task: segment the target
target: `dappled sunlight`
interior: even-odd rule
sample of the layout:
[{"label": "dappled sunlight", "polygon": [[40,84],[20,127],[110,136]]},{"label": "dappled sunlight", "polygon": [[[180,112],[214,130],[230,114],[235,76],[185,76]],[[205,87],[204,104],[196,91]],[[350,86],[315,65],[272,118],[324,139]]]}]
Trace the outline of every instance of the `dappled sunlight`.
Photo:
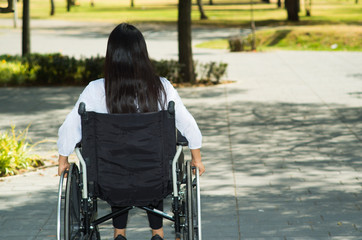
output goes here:
[{"label": "dappled sunlight", "polygon": [[[194,95],[205,96],[207,99],[198,99],[202,104],[201,108],[193,107],[189,109],[197,120],[204,137],[203,154],[207,171],[202,178],[202,194],[209,199],[223,196],[236,204],[236,200],[231,197],[236,193],[240,217],[241,234],[247,233],[246,238],[276,236],[287,238],[292,237],[319,236],[324,239],[333,236],[362,234],[362,226],[359,221],[362,204],[361,186],[362,152],[361,143],[359,139],[362,134],[361,125],[362,116],[360,108],[346,106],[341,104],[264,102],[237,101],[236,93],[239,97],[249,93],[238,89],[240,85],[219,87],[213,93],[218,96],[217,101],[207,102],[208,88],[196,90],[193,95],[186,97],[186,101],[194,99]],[[208,209],[224,209],[221,204],[206,205]],[[232,104],[227,103],[227,99],[233,99]],[[272,221],[273,217],[279,220]]]}]

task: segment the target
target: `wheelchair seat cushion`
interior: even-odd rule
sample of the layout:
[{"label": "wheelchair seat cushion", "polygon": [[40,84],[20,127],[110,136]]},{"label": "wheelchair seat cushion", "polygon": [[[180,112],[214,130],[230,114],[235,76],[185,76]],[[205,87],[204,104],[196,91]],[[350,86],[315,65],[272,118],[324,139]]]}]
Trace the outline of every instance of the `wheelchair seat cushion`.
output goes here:
[{"label": "wheelchair seat cushion", "polygon": [[167,196],[171,191],[171,164],[175,153],[176,145],[176,136],[174,117],[166,111],[152,113],[120,114],[104,114],[92,112],[86,112],[82,116],[82,153],[87,165],[88,181],[90,193],[106,201],[112,206],[145,206],[155,204]]}]

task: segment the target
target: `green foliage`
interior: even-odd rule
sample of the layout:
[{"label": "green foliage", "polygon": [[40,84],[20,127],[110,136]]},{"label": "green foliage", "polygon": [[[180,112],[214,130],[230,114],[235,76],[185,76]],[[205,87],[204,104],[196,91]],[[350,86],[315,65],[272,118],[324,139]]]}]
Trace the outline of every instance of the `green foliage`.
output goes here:
[{"label": "green foliage", "polygon": [[180,72],[181,66],[178,62],[179,61],[171,60],[162,60],[158,61],[152,60],[153,65],[157,74],[160,76],[167,78],[170,82],[178,83],[182,82],[181,76]]},{"label": "green foliage", "polygon": [[[56,54],[31,54],[23,58],[18,56],[4,55],[0,56],[0,86],[43,86],[74,85],[86,85],[91,81],[103,77],[104,57],[96,57],[77,59],[62,55],[58,53]],[[208,82],[219,83],[220,78],[226,74],[227,64],[211,62],[204,64],[195,64],[196,73],[201,81]],[[182,83],[180,72],[181,65],[176,60],[162,60],[158,61],[152,60],[153,65],[158,75],[166,78],[173,83]]]},{"label": "green foliage", "polygon": [[37,144],[31,145],[27,139],[28,127],[22,131],[15,131],[15,127],[13,125],[10,131],[4,132],[0,132],[0,176],[14,175],[18,173],[22,169],[27,169],[32,167],[36,167],[40,166],[44,164],[42,160],[37,156],[31,153],[32,148]]},{"label": "green foliage", "polygon": [[76,85],[85,85],[90,81],[101,77],[103,74],[104,57],[94,57],[86,59],[76,59],[73,57],[65,56],[58,53],[53,54],[31,54],[24,57],[5,55],[0,56],[0,86],[33,86]]},{"label": "green foliage", "polygon": [[222,77],[226,74],[226,70],[228,65],[227,63],[223,63],[209,62],[211,63],[202,64],[198,64],[196,70],[198,74],[200,81],[205,82],[211,82],[215,84],[219,84]]},{"label": "green foliage", "polygon": [[76,84],[79,82],[80,78],[77,73],[78,71],[78,65],[80,65],[76,59],[61,55],[62,54],[56,53],[58,54],[48,54],[44,55],[38,54],[32,54],[28,56],[24,59],[27,64],[29,64],[29,70],[36,70],[36,84],[42,85],[55,84]]},{"label": "green foliage", "polygon": [[[226,74],[227,66],[229,66],[225,63],[218,63],[214,62],[204,63],[199,63],[194,60],[194,65],[195,73],[197,77],[197,83],[206,83],[219,84],[221,78]],[[158,75],[166,78],[173,83],[184,83],[180,73],[181,65],[177,61],[173,60],[162,60],[158,61],[152,60],[153,64]]]},{"label": "green foliage", "polygon": [[1,79],[5,79],[11,84],[17,85],[20,84],[20,85],[24,83],[26,78],[27,67],[23,65],[20,61],[8,62],[4,60],[2,60],[0,66],[0,73]]},{"label": "green foliage", "polygon": [[104,67],[105,58],[104,57],[96,56],[98,57],[93,57],[84,59],[84,68],[82,69],[80,69],[82,78],[82,81],[85,82],[90,79],[95,80],[93,79],[98,79],[102,77],[103,77],[103,73]]}]

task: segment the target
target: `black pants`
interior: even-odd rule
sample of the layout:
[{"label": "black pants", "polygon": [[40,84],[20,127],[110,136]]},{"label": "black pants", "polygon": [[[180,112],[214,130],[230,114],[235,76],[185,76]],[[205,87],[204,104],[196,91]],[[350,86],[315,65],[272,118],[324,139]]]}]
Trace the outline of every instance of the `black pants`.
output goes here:
[{"label": "black pants", "polygon": [[[149,222],[149,226],[153,229],[160,229],[163,225],[163,218],[153,213],[147,212]],[[118,229],[122,229],[126,228],[128,215],[128,211],[126,211],[126,212],[115,218],[113,218],[113,226]],[[163,201],[160,201],[157,205],[153,206],[149,206],[149,207],[159,209],[157,210],[163,211]],[[114,212],[126,208],[124,207],[113,207],[112,205],[112,212]]]}]

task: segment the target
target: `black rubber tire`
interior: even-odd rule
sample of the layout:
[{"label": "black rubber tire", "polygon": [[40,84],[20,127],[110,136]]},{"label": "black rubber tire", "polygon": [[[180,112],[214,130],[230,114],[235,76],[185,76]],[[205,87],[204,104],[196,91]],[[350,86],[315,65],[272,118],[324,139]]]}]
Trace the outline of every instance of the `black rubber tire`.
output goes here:
[{"label": "black rubber tire", "polygon": [[80,180],[80,176],[79,171],[77,165],[73,163],[70,167],[68,175],[65,196],[65,203],[64,212],[65,210],[64,219],[64,240],[77,240],[83,238],[83,234],[81,231],[81,197]]}]

